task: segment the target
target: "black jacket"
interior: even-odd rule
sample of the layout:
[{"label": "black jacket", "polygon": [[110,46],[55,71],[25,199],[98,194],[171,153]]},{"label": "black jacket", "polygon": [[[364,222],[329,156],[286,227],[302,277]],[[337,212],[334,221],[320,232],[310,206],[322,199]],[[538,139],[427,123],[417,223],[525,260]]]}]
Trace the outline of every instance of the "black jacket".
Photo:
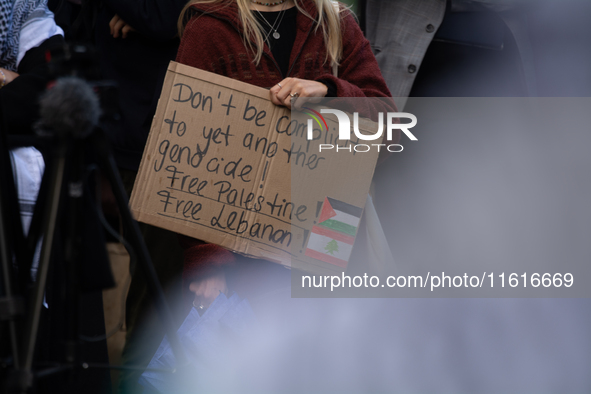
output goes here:
[{"label": "black jacket", "polygon": [[[101,65],[105,78],[117,82],[119,86],[119,103],[121,118],[119,124],[108,127],[106,131],[112,143],[118,164],[121,168],[137,170],[154,114],[168,64],[175,58],[179,43],[176,28],[179,14],[187,0],[146,0],[140,1],[118,0],[105,0],[97,18],[95,28],[96,43],[101,55]],[[136,30],[124,38],[114,38],[110,35],[109,22],[115,13]]]}]

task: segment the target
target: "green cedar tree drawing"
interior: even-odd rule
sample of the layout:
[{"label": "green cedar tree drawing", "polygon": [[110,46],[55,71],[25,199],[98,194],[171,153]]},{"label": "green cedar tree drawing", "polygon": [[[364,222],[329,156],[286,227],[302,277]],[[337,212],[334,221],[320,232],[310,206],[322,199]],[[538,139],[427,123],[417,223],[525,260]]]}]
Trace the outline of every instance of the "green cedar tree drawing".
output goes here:
[{"label": "green cedar tree drawing", "polygon": [[338,245],[336,241],[336,240],[333,239],[326,245],[324,249],[326,250],[327,254],[335,255],[334,254],[333,252],[338,252]]}]

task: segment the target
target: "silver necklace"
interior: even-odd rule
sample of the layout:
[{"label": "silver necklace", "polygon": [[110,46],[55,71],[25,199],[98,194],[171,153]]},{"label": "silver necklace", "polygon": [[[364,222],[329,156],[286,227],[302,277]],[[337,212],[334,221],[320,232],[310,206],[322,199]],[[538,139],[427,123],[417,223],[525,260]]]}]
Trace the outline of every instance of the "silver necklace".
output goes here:
[{"label": "silver necklace", "polygon": [[263,20],[270,28],[270,29],[269,33],[265,36],[265,41],[267,41],[269,36],[272,33],[273,38],[277,40],[281,37],[280,33],[276,30],[278,30],[283,18],[285,14],[285,10],[284,8],[280,11],[280,15],[277,16],[273,25],[271,25],[261,13],[256,8],[255,10]]}]

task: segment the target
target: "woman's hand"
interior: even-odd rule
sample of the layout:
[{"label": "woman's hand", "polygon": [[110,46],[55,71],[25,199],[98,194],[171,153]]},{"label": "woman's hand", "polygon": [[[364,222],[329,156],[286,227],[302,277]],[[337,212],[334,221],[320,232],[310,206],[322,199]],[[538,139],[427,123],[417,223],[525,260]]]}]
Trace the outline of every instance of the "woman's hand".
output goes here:
[{"label": "woman's hand", "polygon": [[120,34],[122,38],[126,38],[129,32],[135,31],[136,30],[117,15],[115,15],[109,23],[110,33],[114,38],[118,38]]},{"label": "woman's hand", "polygon": [[[271,100],[274,104],[286,106],[286,107],[291,109],[291,98],[298,98],[294,102],[294,109],[301,109],[305,102],[318,102],[320,98],[325,97],[328,90],[327,86],[320,82],[295,78],[287,78],[282,81],[270,89]],[[302,101],[301,98],[308,98]]]},{"label": "woman's hand", "polygon": [[195,293],[194,306],[198,306],[202,305],[204,308],[208,308],[221,292],[226,294],[228,290],[226,282],[225,275],[223,270],[220,270],[215,273],[200,280],[191,282],[189,288],[191,292]]},{"label": "woman's hand", "polygon": [[8,70],[4,68],[0,68],[1,71],[0,76],[0,84],[4,84],[2,85],[4,86],[11,82],[19,76],[19,74],[15,72]]}]

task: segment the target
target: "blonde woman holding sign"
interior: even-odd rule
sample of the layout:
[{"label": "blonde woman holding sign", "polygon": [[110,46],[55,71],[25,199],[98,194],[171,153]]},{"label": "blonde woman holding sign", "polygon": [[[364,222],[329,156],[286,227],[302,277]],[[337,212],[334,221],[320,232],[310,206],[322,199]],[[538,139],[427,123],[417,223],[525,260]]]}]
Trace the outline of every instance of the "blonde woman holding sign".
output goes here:
[{"label": "blonde woman holding sign", "polygon": [[[270,98],[273,103],[291,108],[291,98],[299,97],[390,97],[390,93],[382,76],[369,44],[350,11],[341,4],[328,0],[191,0],[184,9],[179,20],[181,42],[177,58],[178,62],[258,86],[270,89]],[[195,295],[194,306],[202,309],[207,307],[219,293],[227,290],[225,274],[222,267],[236,263],[238,259],[233,253],[219,246],[183,237],[185,252],[184,281]]]}]

